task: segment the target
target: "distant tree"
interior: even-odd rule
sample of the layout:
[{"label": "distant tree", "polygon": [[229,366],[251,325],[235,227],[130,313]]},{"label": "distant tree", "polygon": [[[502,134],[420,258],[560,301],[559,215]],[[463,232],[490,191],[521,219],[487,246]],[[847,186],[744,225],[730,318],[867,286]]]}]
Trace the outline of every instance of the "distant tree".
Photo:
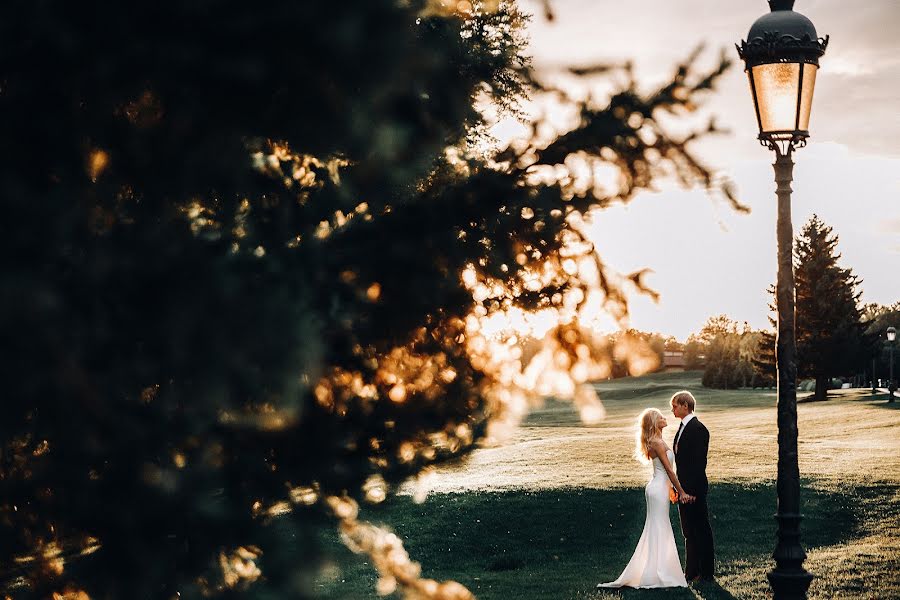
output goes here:
[{"label": "distant tree", "polygon": [[[700,74],[688,63],[677,66],[672,80],[645,95],[632,82],[603,102],[570,100],[580,122],[554,139],[527,139],[498,153],[484,152],[485,105],[513,112],[525,93],[563,95],[535,79],[523,54],[525,17],[508,1],[458,2],[380,0],[236,2],[11,0],[0,5],[0,290],[3,398],[0,422],[0,574],[34,598],[310,598],[312,575],[325,562],[318,527],[337,524],[351,547],[373,555],[382,588],[413,597],[470,598],[459,584],[423,582],[394,537],[356,519],[357,501],[380,502],[395,484],[436,462],[462,456],[500,425],[512,422],[541,388],[521,385],[523,371],[590,406],[590,387],[581,384],[610,356],[593,354],[576,321],[590,293],[604,298],[603,309],[624,323],[628,305],[577,224],[581,215],[650,188],[659,174],[713,189],[715,179],[686,145],[703,133],[669,135],[670,116],[691,110],[728,64]],[[561,322],[546,335],[538,366],[523,365],[510,337],[505,345],[484,332],[485,320],[508,310],[556,309]],[[611,164],[621,172],[621,187],[602,191],[575,176],[572,160]]]},{"label": "distant tree", "polygon": [[724,389],[733,389],[746,385],[749,380],[747,369],[741,362],[741,337],[750,330],[746,323],[742,326],[725,315],[718,315],[708,319],[699,333],[698,338],[704,346],[705,364],[702,382],[705,387]]},{"label": "distant tree", "polygon": [[655,356],[657,363],[655,370],[659,371],[664,369],[664,354],[668,346],[672,346],[674,341],[673,339],[658,333],[642,333],[641,339],[645,341]]},{"label": "distant tree", "polygon": [[685,358],[685,367],[689,370],[696,370],[701,369],[705,366],[707,345],[695,334],[691,334],[687,339],[684,346]]},{"label": "distant tree", "polygon": [[768,349],[764,346],[767,342],[768,331],[749,331],[741,336],[740,342],[739,373],[742,382],[740,387],[773,387],[774,379],[761,373],[758,367],[759,363]]},{"label": "distant tree", "polygon": [[776,334],[772,331],[759,331],[755,341],[755,349],[751,360],[754,374],[754,387],[771,387],[775,385],[777,377],[775,348],[776,346]]},{"label": "distant tree", "polygon": [[701,383],[706,387],[722,389],[735,389],[740,387],[741,375],[738,369],[740,357],[739,337],[735,334],[717,336],[708,346],[706,363]]},{"label": "distant tree", "polygon": [[700,331],[698,337],[701,342],[708,344],[712,343],[715,339],[724,335],[733,334],[748,330],[749,326],[745,323],[741,326],[738,322],[733,320],[725,314],[720,314],[707,319]]},{"label": "distant tree", "polygon": [[621,351],[613,353],[611,377],[616,378],[663,370],[664,353],[669,347],[678,348],[677,342],[673,337],[653,332],[647,332],[631,328],[606,336],[605,344],[611,348],[620,347]]},{"label": "distant tree", "polygon": [[771,385],[771,380],[758,372],[755,366],[764,332],[752,331],[747,322],[739,323],[724,315],[709,318],[699,333],[689,338],[686,348],[690,351],[689,364],[699,364],[698,356],[703,356],[703,386],[722,389],[734,389],[744,387],[765,387]]},{"label": "distant tree", "polygon": [[666,336],[664,343],[664,350],[674,352],[684,352],[685,348],[685,344],[679,341],[673,336]]},{"label": "distant tree", "polygon": [[776,348],[776,340],[777,322],[774,315],[776,310],[775,301],[775,286],[771,284],[767,290],[772,299],[768,306],[770,313],[768,320],[772,329],[767,331],[760,331],[752,361],[755,379],[760,382],[761,387],[771,387],[776,385],[777,381]]},{"label": "distant tree", "polygon": [[896,328],[900,325],[900,300],[890,305],[883,305],[875,303],[870,303],[863,306],[861,310],[862,319],[866,324],[866,333],[873,334],[880,330],[882,337],[887,328],[892,326]]},{"label": "distant tree", "polygon": [[[886,378],[890,371],[889,364],[890,354],[886,334],[887,329],[892,326],[900,331],[900,301],[890,305],[882,305],[871,303],[864,306],[862,310],[862,317],[865,328],[865,334],[870,346],[870,357],[867,363],[875,360],[875,372],[871,377],[878,378]],[[900,342],[895,341],[894,358],[895,362],[894,369],[895,379],[900,377]],[[871,364],[866,364],[867,369],[871,369]]]},{"label": "distant tree", "polygon": [[840,375],[856,373],[869,353],[870,344],[866,338],[859,300],[861,293],[858,289],[860,282],[850,269],[839,266],[840,255],[837,251],[838,237],[831,228],[814,215],[804,226],[795,244],[796,324],[798,362],[798,376],[815,378],[815,399],[825,399],[831,378]]}]

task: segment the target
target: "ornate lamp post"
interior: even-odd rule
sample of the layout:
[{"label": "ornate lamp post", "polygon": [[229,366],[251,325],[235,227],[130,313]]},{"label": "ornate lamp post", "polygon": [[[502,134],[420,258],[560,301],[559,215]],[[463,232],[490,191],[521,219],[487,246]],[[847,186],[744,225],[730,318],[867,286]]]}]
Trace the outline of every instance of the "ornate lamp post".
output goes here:
[{"label": "ornate lamp post", "polygon": [[794,0],[768,0],[771,12],[757,19],[737,49],[746,66],[759,130],[758,138],[762,144],[775,152],[776,159],[774,165],[778,204],[777,222],[778,266],[776,297],[778,324],[776,351],[778,396],[777,421],[778,425],[777,512],[777,543],[773,555],[776,565],[768,576],[776,600],[804,600],[813,576],[802,567],[806,554],[800,542],[800,488],[797,445],[795,293],[792,259],[793,235],[790,198],[793,166],[792,152],[806,145],[811,106],[819,59],[825,51],[829,38],[819,38],[812,22],[804,16],[793,11]]},{"label": "ornate lamp post", "polygon": [[889,393],[889,402],[893,402],[894,398],[893,394],[896,389],[894,378],[893,369],[894,357],[893,353],[894,349],[894,344],[896,337],[896,329],[892,326],[886,330],[886,335],[887,339],[890,344],[889,365],[889,383],[888,387]]}]

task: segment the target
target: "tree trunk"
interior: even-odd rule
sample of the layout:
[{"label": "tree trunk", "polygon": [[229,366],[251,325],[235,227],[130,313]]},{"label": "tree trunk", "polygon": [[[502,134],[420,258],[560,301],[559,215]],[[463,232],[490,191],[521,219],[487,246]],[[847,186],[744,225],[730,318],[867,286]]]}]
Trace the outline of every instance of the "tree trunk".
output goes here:
[{"label": "tree trunk", "polygon": [[814,399],[817,401],[822,401],[826,399],[828,388],[828,382],[829,378],[825,376],[816,376],[815,383],[815,392]]}]

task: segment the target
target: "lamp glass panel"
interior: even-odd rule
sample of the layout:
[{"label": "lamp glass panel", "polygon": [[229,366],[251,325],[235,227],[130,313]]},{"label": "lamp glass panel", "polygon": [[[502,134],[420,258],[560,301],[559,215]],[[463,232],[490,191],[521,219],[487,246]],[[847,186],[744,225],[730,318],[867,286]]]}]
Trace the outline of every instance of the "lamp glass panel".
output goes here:
[{"label": "lamp glass panel", "polygon": [[818,67],[811,64],[805,64],[803,67],[803,79],[801,91],[800,117],[799,126],[800,130],[808,131],[813,95]]},{"label": "lamp glass panel", "polygon": [[754,82],[762,132],[791,131],[796,130],[796,118],[800,63],[773,63],[754,66],[751,72]]},{"label": "lamp glass panel", "polygon": [[896,331],[889,331],[888,330],[887,335],[888,340],[892,342],[895,341],[896,337]]}]

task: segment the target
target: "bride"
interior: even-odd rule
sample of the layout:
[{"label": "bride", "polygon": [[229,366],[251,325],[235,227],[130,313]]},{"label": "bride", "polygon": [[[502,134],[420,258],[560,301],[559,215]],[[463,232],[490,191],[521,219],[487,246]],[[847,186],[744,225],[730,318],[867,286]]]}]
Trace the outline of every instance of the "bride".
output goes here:
[{"label": "bride", "polygon": [[661,431],[668,425],[662,413],[655,408],[647,408],[639,415],[636,436],[636,457],[643,463],[653,463],[653,475],[645,489],[647,512],[642,534],[632,557],[620,576],[613,582],[598,584],[597,588],[604,587],[616,588],[621,587],[646,588],[686,587],[687,583],[681,566],[669,516],[670,501],[690,502],[695,499],[684,492],[672,466],[674,455],[662,439]]}]

